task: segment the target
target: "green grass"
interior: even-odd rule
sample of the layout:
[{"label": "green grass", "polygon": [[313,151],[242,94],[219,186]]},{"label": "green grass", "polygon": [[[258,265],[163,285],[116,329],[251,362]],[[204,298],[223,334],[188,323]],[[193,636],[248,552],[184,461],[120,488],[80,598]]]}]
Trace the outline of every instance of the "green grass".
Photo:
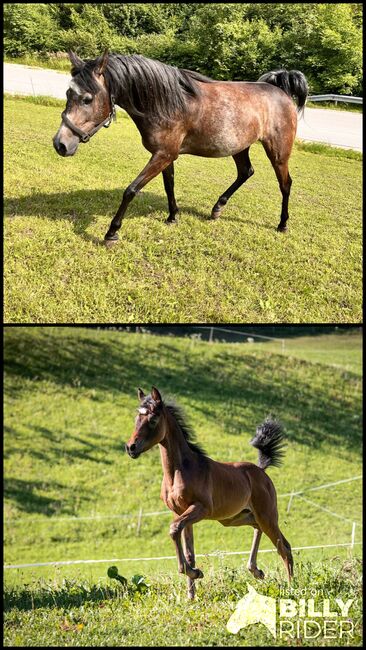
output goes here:
[{"label": "green grass", "polygon": [[135,178],[148,159],[135,126],[125,114],[119,113],[117,124],[99,134],[72,159],[60,159],[53,150],[51,141],[60,123],[60,107],[37,105],[25,100],[5,99],[5,318],[6,322],[238,322],[360,322],[361,315],[361,159],[351,159],[349,152],[310,151],[307,146],[297,144],[291,158],[291,173],[294,181],[290,204],[290,230],[284,237],[275,231],[279,218],[281,199],[275,175],[260,145],[253,146],[251,155],[256,174],[231,199],[221,219],[213,223],[208,219],[212,206],[222,191],[235,178],[232,159],[213,160],[181,155],[176,165],[176,192],[181,211],[179,225],[169,228],[164,222],[167,215],[166,201],[161,177],[155,178],[131,204],[122,228],[119,244],[110,251],[99,245],[121,200],[124,188]]},{"label": "green grass", "polygon": [[[337,334],[324,334],[311,337],[301,336],[303,337],[290,338],[285,341],[283,353],[287,355],[315,363],[332,366],[361,375],[362,371],[362,357],[361,353],[362,343],[360,336],[360,332],[354,331],[348,332],[340,332]],[[264,343],[255,343],[255,350],[271,351],[277,354],[280,350],[280,343],[271,341]]]},{"label": "green grass", "polygon": [[363,104],[355,104],[346,102],[338,101],[337,106],[334,101],[325,102],[327,101],[321,102],[307,101],[306,106],[310,108],[320,108],[334,110],[338,110],[350,112],[363,113]]},{"label": "green grass", "polygon": [[[130,584],[127,590],[113,586],[108,579],[95,585],[84,579],[64,581],[58,585],[50,581],[38,581],[13,589],[6,587],[4,596],[5,616],[4,645],[29,646],[138,646],[248,646],[299,645],[298,641],[285,643],[278,637],[275,641],[264,625],[252,625],[233,635],[226,630],[226,624],[237,603],[248,592],[247,583],[252,584],[259,593],[278,599],[283,597],[284,582],[278,571],[273,573],[267,584],[259,584],[246,576],[243,569],[222,568],[210,571],[205,589],[200,588],[198,598],[192,603],[186,601],[184,591],[176,579],[160,575],[142,595]],[[356,559],[338,560],[324,562],[303,562],[299,567],[294,589],[308,589],[310,583],[323,590],[315,600],[316,604],[323,602],[323,596],[329,599],[332,610],[337,612],[336,599],[341,598],[345,602],[351,598],[354,602],[349,612],[354,626],[353,637],[349,643],[347,638],[337,641],[337,645],[362,646],[362,589],[360,577],[360,561]],[[322,633],[316,641],[301,640],[300,645],[331,646],[334,641],[324,639]]]},{"label": "green grass", "polygon": [[[267,577],[259,586],[245,570],[246,556],[207,556],[196,559],[205,576],[198,586],[198,600],[189,607],[185,600],[185,579],[176,574],[176,560],[116,562],[111,559],[175,556],[168,532],[170,516],[159,498],[162,473],[158,448],[133,462],[123,451],[123,444],[132,431],[137,403],[136,387],[140,385],[147,391],[153,383],[184,407],[202,444],[212,458],[229,461],[242,460],[256,461],[256,452],[248,443],[258,425],[269,412],[282,419],[288,440],[283,469],[269,469],[279,495],[361,475],[361,335],[349,333],[287,340],[284,354],[269,349],[272,344],[210,344],[191,339],[73,328],[5,328],[5,521],[4,564],[93,559],[107,560],[98,564],[25,568],[5,571],[5,645],[46,645],[102,645],[177,645],[267,645],[269,638],[265,628],[254,626],[234,637],[225,631],[226,622],[237,601],[246,593],[248,581],[269,596],[285,585],[284,569],[275,551],[258,556]],[[295,497],[288,513],[288,497],[278,499],[281,527],[293,547],[350,542],[352,522],[356,521],[356,543],[352,556],[346,548],[295,550],[295,586],[320,586],[331,599],[347,593],[360,599],[361,481],[357,480],[305,494],[312,504]],[[208,521],[195,525],[195,546],[197,555],[223,551],[249,551],[252,534],[248,528],[227,528]],[[126,593],[106,576],[109,565],[115,563],[130,585]],[[149,590],[138,594],[131,580],[135,574],[144,575]],[[359,600],[352,617],[358,622],[354,645],[360,643]],[[264,537],[260,549],[273,549],[269,540]],[[71,519],[96,515],[110,518],[87,520]],[[143,515],[157,510],[168,513],[152,517]],[[138,531],[138,513],[142,506],[143,517]],[[325,508],[347,519],[337,517],[320,508]],[[131,517],[115,518],[122,513]]]},{"label": "green grass", "polygon": [[4,56],[4,63],[25,65],[30,66],[43,68],[65,72],[70,73],[70,61],[68,57],[63,58],[49,57],[45,56],[41,56],[34,54],[29,54],[22,56],[18,57],[14,57]]}]

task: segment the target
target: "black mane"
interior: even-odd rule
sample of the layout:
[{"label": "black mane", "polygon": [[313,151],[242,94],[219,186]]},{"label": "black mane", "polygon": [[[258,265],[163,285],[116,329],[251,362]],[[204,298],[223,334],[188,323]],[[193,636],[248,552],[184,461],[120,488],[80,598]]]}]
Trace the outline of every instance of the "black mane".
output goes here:
[{"label": "black mane", "polygon": [[[192,71],[177,68],[136,54],[130,55],[117,55],[109,55],[108,61],[104,74],[109,92],[115,97],[115,101],[132,115],[168,120],[178,113],[182,114],[186,113],[189,98],[200,96],[200,91],[197,81],[210,83],[214,80]],[[98,87],[92,75],[98,59],[86,61],[82,68],[74,67],[71,71],[72,76],[77,77],[76,82],[90,92],[95,93]]]},{"label": "black mane", "polygon": [[208,456],[202,447],[196,442],[195,435],[191,426],[187,421],[186,417],[182,409],[175,404],[171,402],[169,403],[164,403],[165,407],[170,413],[174,418],[179,426],[187,442],[190,449],[200,456],[202,460],[207,460]]}]

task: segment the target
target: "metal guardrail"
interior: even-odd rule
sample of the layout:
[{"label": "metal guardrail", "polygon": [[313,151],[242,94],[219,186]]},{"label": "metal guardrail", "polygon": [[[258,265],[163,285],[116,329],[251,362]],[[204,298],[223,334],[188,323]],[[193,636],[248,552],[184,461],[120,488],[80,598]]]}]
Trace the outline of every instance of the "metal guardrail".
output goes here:
[{"label": "metal guardrail", "polygon": [[327,95],[309,95],[307,99],[311,101],[335,101],[335,105],[337,105],[338,101],[345,102],[360,104],[363,104],[363,97],[357,97],[345,95],[325,94]]}]

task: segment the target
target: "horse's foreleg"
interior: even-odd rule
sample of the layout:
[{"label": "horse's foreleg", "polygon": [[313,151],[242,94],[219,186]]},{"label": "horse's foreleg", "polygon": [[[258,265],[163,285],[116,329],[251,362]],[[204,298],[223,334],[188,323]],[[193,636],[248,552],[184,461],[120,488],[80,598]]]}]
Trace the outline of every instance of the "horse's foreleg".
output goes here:
[{"label": "horse's foreleg", "polygon": [[255,173],[249,158],[249,147],[233,156],[237,169],[237,179],[219,198],[212,210],[211,214],[211,218],[215,219],[219,217],[228,200],[241,185],[243,185],[247,179]]},{"label": "horse's foreleg", "polygon": [[[194,538],[193,540],[193,525],[189,524],[182,530],[183,539],[184,553],[186,562],[190,567],[195,568]],[[194,579],[187,577],[188,589],[188,598],[193,599],[195,595],[195,586]]]},{"label": "horse's foreleg", "polygon": [[176,223],[177,219],[176,218],[179,211],[176,201],[174,191],[174,164],[173,162],[165,168],[162,173],[163,175],[164,186],[168,199],[169,215],[165,223]]},{"label": "horse's foreleg", "polygon": [[118,236],[117,232],[121,226],[123,218],[129,204],[138,192],[151,180],[166,168],[172,161],[172,157],[166,153],[158,152],[152,156],[150,160],[138,176],[125,190],[121,204],[111,223],[108,231],[105,236],[105,242],[114,242],[118,240]]},{"label": "horse's foreleg", "polygon": [[183,514],[174,520],[170,527],[170,535],[175,545],[178,561],[179,573],[186,573],[189,578],[193,579],[202,578],[203,574],[199,569],[193,568],[188,563],[183,553],[181,538],[182,531],[187,526],[199,521],[204,518],[208,511],[207,507],[200,503],[195,503],[190,506]]}]

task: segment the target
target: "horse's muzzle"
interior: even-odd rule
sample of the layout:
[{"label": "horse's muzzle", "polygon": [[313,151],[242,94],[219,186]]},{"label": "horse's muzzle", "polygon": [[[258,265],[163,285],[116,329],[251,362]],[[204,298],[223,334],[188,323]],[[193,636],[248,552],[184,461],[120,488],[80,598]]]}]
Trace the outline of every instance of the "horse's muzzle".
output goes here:
[{"label": "horse's muzzle", "polygon": [[78,143],[77,143],[72,146],[68,147],[62,142],[60,140],[56,135],[53,139],[53,144],[54,148],[59,155],[63,157],[73,156],[76,152],[78,147]]},{"label": "horse's muzzle", "polygon": [[128,445],[126,442],[125,446],[125,450],[131,458],[137,458],[141,453],[136,450],[136,445],[134,444]]}]

